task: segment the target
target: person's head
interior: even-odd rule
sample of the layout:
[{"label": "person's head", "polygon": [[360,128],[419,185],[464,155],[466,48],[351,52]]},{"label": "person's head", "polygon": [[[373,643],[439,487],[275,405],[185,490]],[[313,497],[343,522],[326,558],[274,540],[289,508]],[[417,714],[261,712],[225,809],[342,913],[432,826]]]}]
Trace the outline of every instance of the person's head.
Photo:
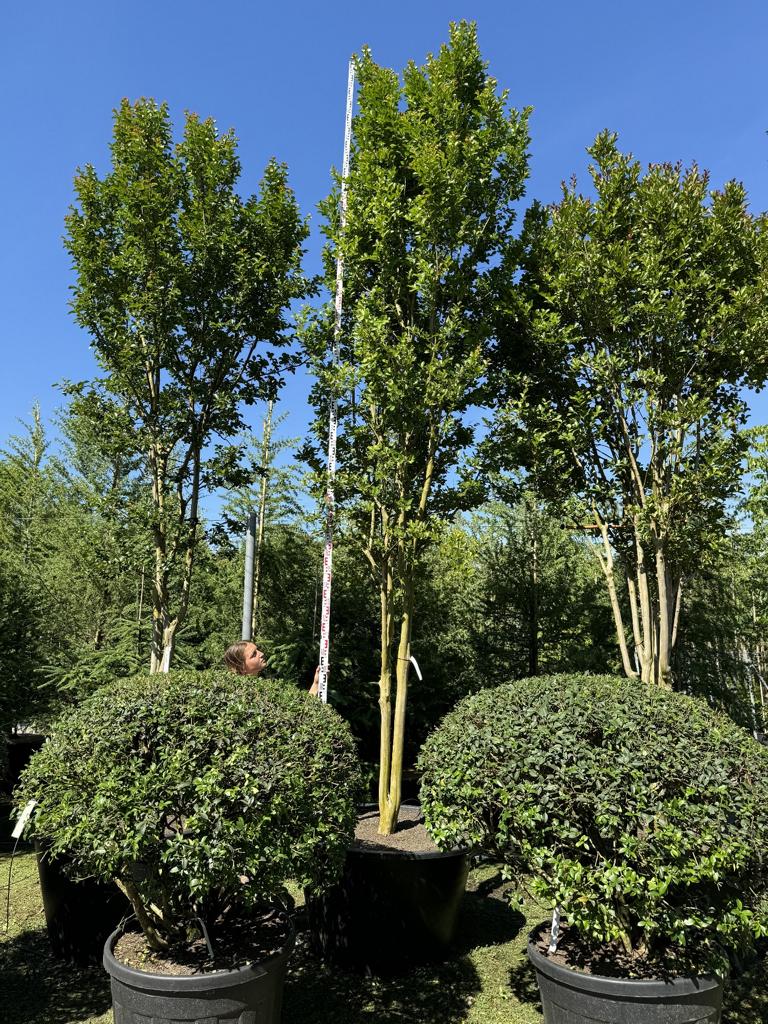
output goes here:
[{"label": "person's head", "polygon": [[242,640],[230,645],[225,652],[223,659],[225,666],[237,674],[258,676],[267,664],[261,651],[250,641]]}]

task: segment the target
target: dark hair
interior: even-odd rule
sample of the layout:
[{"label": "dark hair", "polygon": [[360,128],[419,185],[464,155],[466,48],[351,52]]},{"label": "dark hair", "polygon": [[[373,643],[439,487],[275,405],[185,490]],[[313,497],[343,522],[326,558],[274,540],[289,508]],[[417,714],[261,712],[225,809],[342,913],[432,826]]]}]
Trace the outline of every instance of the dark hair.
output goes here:
[{"label": "dark hair", "polygon": [[223,659],[224,665],[232,671],[238,674],[242,674],[245,667],[245,650],[250,641],[245,640],[241,640],[229,645],[224,654]]}]

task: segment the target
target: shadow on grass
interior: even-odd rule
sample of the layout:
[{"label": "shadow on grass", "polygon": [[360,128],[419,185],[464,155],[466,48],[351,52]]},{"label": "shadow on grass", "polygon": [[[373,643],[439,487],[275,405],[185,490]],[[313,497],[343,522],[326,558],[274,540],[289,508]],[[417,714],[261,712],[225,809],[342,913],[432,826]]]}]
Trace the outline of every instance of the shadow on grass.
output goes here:
[{"label": "shadow on grass", "polygon": [[509,978],[509,983],[511,991],[521,1003],[529,1004],[539,1012],[543,1012],[535,970],[525,954],[522,960],[510,969]]},{"label": "shadow on grass", "polygon": [[763,960],[726,982],[724,997],[722,1024],[768,1024],[768,960]]},{"label": "shadow on grass", "polygon": [[466,892],[462,905],[457,930],[456,951],[461,954],[469,953],[473,948],[505,944],[514,940],[518,935],[526,920],[523,914],[511,908],[505,899],[497,895],[488,895],[492,891],[480,885],[477,890]]},{"label": "shadow on grass", "polygon": [[376,978],[349,973],[323,963],[309,950],[305,935],[301,936],[290,965],[285,995],[283,1019],[286,1024],[298,1024],[311,1021],[315,1024],[459,1024],[466,1020],[473,1002],[482,987],[482,979],[469,956],[475,949],[508,943],[518,935],[525,922],[523,915],[511,908],[499,892],[500,875],[482,882],[464,897],[452,957],[443,963],[416,968],[398,977]]},{"label": "shadow on grass", "polygon": [[315,1024],[449,1024],[459,1024],[465,1020],[474,997],[480,990],[480,977],[471,962],[465,957],[448,963],[416,969],[398,978],[367,978],[347,973],[326,965],[310,956],[303,944],[294,953],[285,992],[283,1018],[285,1024],[311,1021]]},{"label": "shadow on grass", "polygon": [[57,959],[52,955],[45,930],[35,930],[25,932],[0,944],[0,989],[3,1003],[2,1018],[4,1024],[73,1024],[104,1014],[111,1006],[109,978],[101,967],[80,967]]}]

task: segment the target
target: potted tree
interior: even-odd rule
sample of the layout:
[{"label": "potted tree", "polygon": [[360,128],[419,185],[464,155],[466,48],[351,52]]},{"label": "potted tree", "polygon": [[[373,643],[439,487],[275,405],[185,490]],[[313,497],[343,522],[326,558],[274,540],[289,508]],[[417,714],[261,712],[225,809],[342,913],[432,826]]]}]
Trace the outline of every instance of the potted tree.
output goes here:
[{"label": "potted tree", "polygon": [[553,920],[531,933],[528,952],[537,974],[547,1022],[583,1022],[719,1021],[723,979],[731,952],[747,949],[768,927],[768,755],[746,731],[691,697],[610,677],[557,676],[522,680],[468,698],[446,717],[421,751],[422,797],[428,829],[439,846],[474,843],[502,861],[511,878],[530,874],[533,894],[553,909]]},{"label": "potted tree", "polygon": [[129,678],[101,690],[59,720],[48,743],[33,759],[24,776],[19,800],[37,799],[32,828],[54,854],[66,853],[72,872],[116,883],[130,902],[135,922],[113,932],[104,948],[104,965],[110,974],[116,1014],[140,1014],[157,1022],[238,1016],[263,1024],[279,1021],[283,974],[294,939],[283,888],[287,878],[313,888],[335,879],[354,828],[361,774],[350,732],[335,712],[291,688],[221,672]]},{"label": "potted tree", "polygon": [[[346,525],[363,553],[378,592],[380,611],[380,744],[378,806],[370,822],[374,861],[386,857],[384,873],[390,881],[393,841],[412,863],[419,827],[399,830],[408,690],[413,672],[411,642],[415,609],[415,583],[425,551],[445,521],[480,498],[479,490],[459,481],[456,467],[474,437],[466,412],[479,401],[500,263],[510,263],[516,250],[510,232],[527,173],[527,113],[511,110],[480,56],[474,24],[451,24],[449,41],[421,67],[410,63],[402,75],[377,65],[367,49],[357,60],[359,113],[354,119],[346,217],[341,227],[338,186],[320,206],[327,223],[326,284],[332,292],[337,257],[344,264],[344,308],[338,364],[329,360],[330,310],[303,334],[317,373],[318,438],[324,439],[328,394],[337,397],[340,429],[336,494]],[[360,902],[346,900],[336,915],[353,929],[343,944],[357,956],[365,955],[371,900],[390,911],[392,932],[379,920],[377,935],[387,934],[382,952],[409,960],[434,948],[417,923],[429,917],[423,906],[407,914],[405,889],[432,893],[435,907],[457,906],[467,870],[459,860],[446,890],[419,880],[394,882],[398,891],[375,894],[365,885],[348,885],[368,895]],[[450,929],[441,910],[441,944]]]}]

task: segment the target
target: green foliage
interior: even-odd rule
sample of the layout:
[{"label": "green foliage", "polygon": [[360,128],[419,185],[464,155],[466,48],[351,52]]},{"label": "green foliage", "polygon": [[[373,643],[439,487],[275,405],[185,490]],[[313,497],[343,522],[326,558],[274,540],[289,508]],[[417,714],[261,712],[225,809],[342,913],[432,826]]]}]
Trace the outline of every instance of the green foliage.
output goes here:
[{"label": "green foliage", "polygon": [[[320,380],[313,397],[321,413],[315,432],[324,440],[328,394],[339,399],[340,438],[336,493],[354,524],[381,597],[381,817],[396,820],[416,575],[421,554],[439,533],[439,524],[459,509],[470,507],[482,498],[480,489],[457,480],[455,470],[474,435],[464,414],[478,399],[498,282],[495,266],[515,249],[511,230],[527,174],[527,113],[510,109],[480,54],[474,24],[452,23],[449,42],[421,66],[410,63],[401,75],[375,63],[368,49],[357,59],[359,112],[354,120],[346,221],[341,229],[338,186],[320,206],[326,219],[325,284],[333,293],[337,257],[344,264],[344,313],[338,366],[329,359],[333,320],[331,308],[305,331],[305,343]],[[392,673],[398,677],[394,713],[390,690]]]},{"label": "green foliage", "polygon": [[183,673],[115,681],[57,720],[52,736],[24,774],[19,802],[35,797],[39,803],[33,821],[34,834],[73,859],[75,872],[118,881],[126,888],[145,932],[156,944],[182,942],[196,931],[195,919],[200,916],[214,932],[221,913],[236,913],[280,899],[283,885],[289,877],[306,886],[322,886],[336,878],[353,833],[361,773],[349,730],[332,709],[277,682],[255,681],[223,672]]},{"label": "green foliage", "polygon": [[[3,558],[0,558],[0,739],[17,724],[30,722],[40,710],[45,701],[36,686],[36,658],[39,652],[37,631],[38,620],[34,606]],[[0,763],[0,777],[4,767]]]},{"label": "green foliage", "polygon": [[[490,447],[513,468],[524,460],[541,492],[611,545],[634,602],[633,637],[644,680],[669,683],[669,660],[674,641],[674,612],[683,579],[696,572],[702,555],[726,530],[728,500],[736,495],[746,443],[740,430],[746,415],[743,387],[760,387],[768,371],[765,342],[768,277],[765,219],[750,216],[744,187],[732,181],[720,191],[710,190],[708,176],[695,166],[652,164],[643,174],[639,162],[618,150],[616,135],[603,131],[590,149],[592,196],[579,193],[575,180],[564,186],[561,203],[545,209],[535,205],[526,217],[523,281],[511,280],[507,313],[500,324],[496,382],[505,397]],[[634,675],[633,659],[624,645],[619,603],[613,602],[626,673]],[[606,550],[605,573],[611,587],[614,567]]]},{"label": "green foliage", "polygon": [[242,407],[274,394],[293,360],[287,352],[289,303],[308,294],[308,283],[300,271],[306,229],[287,181],[287,169],[273,160],[267,164],[257,194],[243,200],[236,188],[241,171],[233,132],[219,134],[214,121],[187,114],[182,140],[175,144],[167,107],[145,99],[132,104],[125,100],[115,112],[111,170],[101,178],[89,164],[74,179],[78,203],[67,216],[66,244],[77,272],[73,308],[78,323],[88,331],[103,377],[71,388],[81,413],[102,426],[103,441],[113,449],[139,459],[152,487],[147,529],[151,532],[155,563],[151,592],[153,612],[152,671],[169,666],[177,632],[187,616],[199,531],[200,496],[205,490],[242,483],[238,445],[231,442],[243,428]]},{"label": "green foliage", "polygon": [[723,967],[725,950],[749,947],[755,936],[768,934],[768,752],[741,729],[695,699],[616,678],[592,676],[554,676],[525,679],[464,699],[428,740],[419,759],[423,776],[421,793],[428,829],[441,847],[464,845],[483,849],[502,860],[511,875],[533,874],[533,892],[547,905],[560,908],[566,920],[596,946],[617,941],[654,959],[677,955],[702,969]]},{"label": "green foliage", "polygon": [[471,519],[470,529],[476,548],[478,614],[474,642],[477,652],[477,674],[486,680],[486,685],[497,685],[512,677],[568,671],[605,671],[616,667],[611,638],[610,610],[605,595],[600,570],[586,543],[568,529],[568,524],[532,492],[523,489],[510,506],[498,501],[483,506]]}]

